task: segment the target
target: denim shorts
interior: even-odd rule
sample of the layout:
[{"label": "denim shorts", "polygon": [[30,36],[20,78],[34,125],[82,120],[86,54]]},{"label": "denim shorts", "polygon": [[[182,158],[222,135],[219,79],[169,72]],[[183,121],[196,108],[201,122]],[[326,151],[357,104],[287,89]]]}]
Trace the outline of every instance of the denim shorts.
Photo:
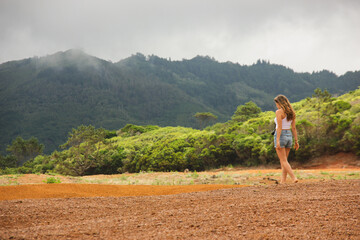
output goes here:
[{"label": "denim shorts", "polygon": [[[280,138],[280,147],[283,148],[291,148],[292,146],[292,131],[290,130],[282,130]],[[275,131],[274,138],[274,147],[276,148],[277,131],[276,133]]]}]

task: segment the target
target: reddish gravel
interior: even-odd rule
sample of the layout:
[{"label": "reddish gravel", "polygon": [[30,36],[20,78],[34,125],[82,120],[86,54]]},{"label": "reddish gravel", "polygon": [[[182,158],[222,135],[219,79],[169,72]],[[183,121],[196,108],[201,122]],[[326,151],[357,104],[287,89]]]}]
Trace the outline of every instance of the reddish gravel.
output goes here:
[{"label": "reddish gravel", "polygon": [[0,201],[0,239],[360,239],[360,180],[336,180],[321,182],[307,182],[295,184],[261,186],[226,189],[202,192],[155,196],[63,198],[8,200]]}]

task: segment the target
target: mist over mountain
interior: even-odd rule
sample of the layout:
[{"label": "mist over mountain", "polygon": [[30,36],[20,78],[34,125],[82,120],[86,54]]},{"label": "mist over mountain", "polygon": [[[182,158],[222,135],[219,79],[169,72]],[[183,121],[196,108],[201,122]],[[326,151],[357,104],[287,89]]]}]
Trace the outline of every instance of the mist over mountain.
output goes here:
[{"label": "mist over mountain", "polygon": [[335,96],[356,89],[360,84],[360,71],[348,72],[340,77],[327,70],[310,73],[296,73],[287,67],[260,60],[251,66],[246,66],[230,62],[219,62],[210,57],[197,56],[190,60],[174,61],[153,56],[145,56],[139,53],[115,63],[109,62],[89,55],[79,50],[70,50],[43,57],[38,57],[4,63],[0,65],[0,135],[1,152],[17,135],[24,138],[37,137],[46,147],[45,152],[51,152],[67,140],[68,131],[82,124],[116,130],[129,123],[142,125],[151,124],[163,126],[182,126],[197,127],[194,116],[195,112],[210,112],[218,116],[218,121],[222,122],[227,120],[233,115],[237,106],[253,100],[263,110],[274,110],[273,98],[278,94],[285,94],[292,101],[297,101],[312,95],[316,88],[326,89]]}]

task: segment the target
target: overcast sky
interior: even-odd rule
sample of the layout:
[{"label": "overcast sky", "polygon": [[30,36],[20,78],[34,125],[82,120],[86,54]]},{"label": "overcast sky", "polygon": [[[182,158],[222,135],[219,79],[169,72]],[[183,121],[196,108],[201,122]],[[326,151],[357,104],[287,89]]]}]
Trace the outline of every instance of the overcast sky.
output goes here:
[{"label": "overcast sky", "polygon": [[292,68],[297,72],[311,72],[326,69],[340,75],[348,71],[360,70],[360,1],[354,0],[181,0],[0,0],[0,63],[36,56],[42,56],[78,47],[91,55],[116,62],[138,52],[147,55],[153,55],[174,60],[190,59],[198,55],[213,57],[220,62],[232,61],[244,65],[251,65],[259,59],[268,60],[272,63],[279,64]]}]

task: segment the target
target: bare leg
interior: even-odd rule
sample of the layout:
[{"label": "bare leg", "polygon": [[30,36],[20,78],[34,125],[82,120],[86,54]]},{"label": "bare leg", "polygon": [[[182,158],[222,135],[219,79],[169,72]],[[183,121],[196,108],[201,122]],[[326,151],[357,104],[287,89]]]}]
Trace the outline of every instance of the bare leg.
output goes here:
[{"label": "bare leg", "polygon": [[276,149],[277,154],[280,160],[280,161],[282,168],[282,176],[281,183],[285,183],[286,179],[286,174],[288,173],[294,182],[296,182],[298,181],[294,174],[290,165],[287,160],[288,154],[289,156],[290,149],[280,148],[281,149]]},{"label": "bare leg", "polygon": [[[280,184],[284,184],[286,181],[287,176],[287,172],[284,166],[283,165],[283,161],[280,161],[282,172],[282,176],[280,182]],[[288,152],[286,151],[286,156],[288,156]],[[279,153],[277,152],[279,159],[280,159]],[[285,148],[286,149],[287,151],[287,148]]]},{"label": "bare leg", "polygon": [[291,148],[285,148],[287,158],[287,160],[291,149]]},{"label": "bare leg", "polygon": [[[291,149],[291,148],[286,148],[287,160]],[[293,178],[294,183],[297,183],[298,181],[298,180],[295,175],[295,181]],[[292,170],[290,163],[289,165]]]},{"label": "bare leg", "polygon": [[286,181],[287,176],[287,172],[283,166],[283,165],[280,161],[281,165],[282,173],[282,177],[280,183],[281,184],[285,183]]},{"label": "bare leg", "polygon": [[[282,171],[282,178],[281,183],[285,183],[286,181],[287,176],[287,172],[283,166],[282,165],[281,163]],[[286,158],[287,160],[291,149],[289,148],[285,148],[286,156]]]}]

